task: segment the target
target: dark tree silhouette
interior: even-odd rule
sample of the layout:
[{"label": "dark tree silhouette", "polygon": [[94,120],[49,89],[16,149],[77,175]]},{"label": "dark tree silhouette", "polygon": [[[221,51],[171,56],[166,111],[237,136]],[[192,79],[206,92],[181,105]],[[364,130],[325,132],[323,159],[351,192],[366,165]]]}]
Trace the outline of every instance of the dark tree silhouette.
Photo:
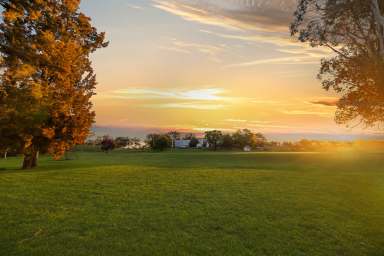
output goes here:
[{"label": "dark tree silhouette", "polygon": [[212,130],[214,131],[208,131],[205,133],[205,137],[207,140],[211,148],[212,148],[216,151],[222,138],[222,132],[217,130]]},{"label": "dark tree silhouette", "polygon": [[109,137],[110,136],[105,136],[102,141],[101,144],[101,149],[102,151],[107,153],[115,149],[116,146],[114,141],[113,138]]}]

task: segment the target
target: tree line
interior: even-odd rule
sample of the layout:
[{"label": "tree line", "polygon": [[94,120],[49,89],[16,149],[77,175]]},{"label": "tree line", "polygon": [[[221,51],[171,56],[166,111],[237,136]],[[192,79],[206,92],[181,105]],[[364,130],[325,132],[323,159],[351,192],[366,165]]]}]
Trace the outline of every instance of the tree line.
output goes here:
[{"label": "tree line", "polygon": [[[378,151],[382,152],[384,149],[384,141],[371,141],[367,140],[347,141],[337,141],[315,140],[304,139],[297,141],[268,141],[265,136],[259,133],[254,133],[246,129],[242,129],[234,133],[224,133],[217,130],[213,131],[209,131],[204,134],[204,142],[206,143],[202,148],[206,150],[219,150],[228,151],[230,150],[243,151],[246,146],[253,151],[278,152],[326,152],[342,150],[361,150]],[[175,148],[175,140],[185,140],[189,141],[188,147],[192,149],[196,147],[199,142],[196,134],[190,133],[183,134],[176,131],[165,133],[156,133],[148,134],[145,139],[125,137],[118,137],[114,138],[108,135],[98,137],[94,139],[87,140],[86,145],[92,148],[92,151],[96,149],[107,153],[115,149],[153,151],[160,151],[169,150]]]},{"label": "tree line", "polygon": [[111,151],[115,149],[141,149],[143,148],[143,144],[141,139],[136,137],[120,137],[112,138],[114,137],[107,135],[103,135],[105,136],[99,136],[94,139],[88,139],[85,144],[86,146],[97,147],[101,149],[102,151],[107,152]]},{"label": "tree line", "polygon": [[[213,150],[224,149],[228,150],[235,149],[242,149],[246,146],[256,149],[264,146],[267,141],[264,135],[260,133],[254,133],[247,129],[243,129],[236,132],[232,134],[226,133],[226,134],[218,130],[208,131],[204,133],[203,147]],[[175,148],[175,141],[180,140],[189,140],[189,148],[196,148],[199,143],[200,143],[196,135],[192,134],[187,134],[183,135],[175,131],[164,134],[149,134],[146,141],[150,148],[157,150],[163,150],[169,148]]]},{"label": "tree line", "polygon": [[[185,133],[183,134],[176,131],[172,131],[167,133],[154,133],[148,134],[144,140],[138,138],[122,137],[118,137],[114,138],[108,135],[98,137],[94,139],[88,139],[85,143],[89,146],[95,146],[106,152],[116,149],[150,149],[158,151],[162,151],[167,149],[176,148],[176,141],[181,140],[189,141],[188,146],[190,148],[196,148],[200,142],[196,134],[192,133]],[[259,149],[265,146],[267,142],[267,140],[263,134],[259,133],[254,133],[247,129],[243,129],[231,134],[226,134],[221,131],[215,130],[205,132],[202,147],[214,150],[223,149],[229,150],[234,149],[242,149],[247,146],[254,149]]]}]

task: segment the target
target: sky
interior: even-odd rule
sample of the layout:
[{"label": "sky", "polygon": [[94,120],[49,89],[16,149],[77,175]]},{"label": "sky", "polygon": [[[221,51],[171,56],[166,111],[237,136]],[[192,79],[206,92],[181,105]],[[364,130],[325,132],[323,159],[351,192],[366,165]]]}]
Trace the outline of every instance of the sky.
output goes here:
[{"label": "sky", "polygon": [[140,136],[148,132],[173,130],[199,132],[215,129],[230,132],[244,128],[267,134],[283,134],[288,138],[290,134],[307,134],[327,135],[336,138],[375,133],[375,131],[337,125],[334,120],[335,105],[338,95],[322,90],[320,81],[316,79],[322,57],[331,56],[331,52],[324,48],[313,48],[297,42],[289,36],[289,26],[295,7],[295,0],[91,0],[84,0],[81,7],[82,11],[92,18],[94,25],[101,31],[105,31],[110,44],[108,48],[99,50],[92,57],[98,80],[97,95],[93,100],[97,116],[95,125],[100,128],[129,133]]}]

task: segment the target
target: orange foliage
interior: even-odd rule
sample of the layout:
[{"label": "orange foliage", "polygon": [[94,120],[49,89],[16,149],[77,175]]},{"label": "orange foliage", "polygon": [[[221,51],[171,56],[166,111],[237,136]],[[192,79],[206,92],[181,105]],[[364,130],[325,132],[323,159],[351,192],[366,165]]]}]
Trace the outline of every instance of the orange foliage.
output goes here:
[{"label": "orange foliage", "polygon": [[90,24],[90,19],[79,11],[80,0],[49,1],[43,0],[28,1],[18,0],[2,0],[4,20],[0,27],[0,49],[2,60],[2,67],[4,71],[1,75],[0,94],[0,140],[3,133],[15,138],[12,143],[20,145],[26,157],[31,159],[30,154],[35,154],[39,151],[48,152],[56,158],[61,157],[65,151],[77,144],[83,143],[89,133],[91,125],[94,121],[95,114],[92,110],[92,104],[90,100],[94,93],[96,81],[89,57],[92,52],[107,45],[104,41],[104,33],[100,33]]}]

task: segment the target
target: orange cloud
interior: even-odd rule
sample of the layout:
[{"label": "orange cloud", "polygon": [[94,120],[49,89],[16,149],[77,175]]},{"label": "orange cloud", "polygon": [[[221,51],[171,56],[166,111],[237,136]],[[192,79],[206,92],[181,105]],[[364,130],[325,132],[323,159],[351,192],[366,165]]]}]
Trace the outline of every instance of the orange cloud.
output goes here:
[{"label": "orange cloud", "polygon": [[339,101],[339,99],[335,98],[324,98],[326,99],[321,99],[312,101],[310,102],[311,104],[327,106],[333,107],[338,105]]}]

